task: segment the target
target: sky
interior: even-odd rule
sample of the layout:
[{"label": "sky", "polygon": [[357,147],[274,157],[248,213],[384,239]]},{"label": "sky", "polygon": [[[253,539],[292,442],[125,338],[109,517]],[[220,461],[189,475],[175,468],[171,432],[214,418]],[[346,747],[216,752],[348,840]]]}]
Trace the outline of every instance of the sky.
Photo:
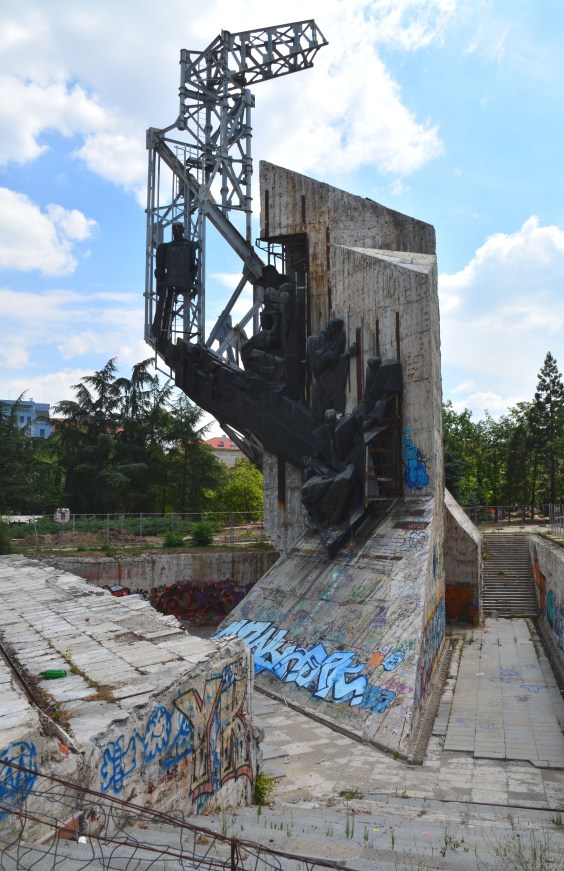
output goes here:
[{"label": "sky", "polygon": [[[329,43],[317,56],[313,69],[254,86],[253,141],[256,203],[258,199],[258,160],[269,160],[434,224],[437,233],[443,393],[458,411],[468,407],[476,420],[488,411],[497,418],[518,402],[531,400],[545,355],[550,350],[564,370],[564,201],[562,163],[564,108],[564,5],[558,0],[290,0],[265,4],[256,0],[209,0],[203,5],[170,0],[161,5],[145,0],[23,0],[19,3],[0,0],[0,399],[20,396],[54,404],[74,397],[73,386],[116,356],[121,375],[152,353],[143,340],[145,244],[146,127],[168,127],[178,115],[179,49],[204,49],[221,30],[240,31],[313,17]],[[230,251],[211,245],[207,262],[207,314],[220,313],[240,274],[239,260]]]}]

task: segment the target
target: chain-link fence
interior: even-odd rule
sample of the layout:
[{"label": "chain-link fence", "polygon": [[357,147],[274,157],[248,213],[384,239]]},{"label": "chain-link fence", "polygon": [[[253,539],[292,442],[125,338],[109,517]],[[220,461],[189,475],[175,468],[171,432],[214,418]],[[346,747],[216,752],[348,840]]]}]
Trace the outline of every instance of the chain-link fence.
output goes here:
[{"label": "chain-link fence", "polygon": [[27,550],[31,549],[94,550],[120,548],[175,547],[194,545],[194,531],[203,524],[211,532],[212,544],[238,546],[257,544],[267,546],[269,542],[265,535],[263,516],[254,512],[167,513],[75,514],[59,510],[56,515],[59,519],[55,520],[50,516],[30,516],[4,517],[3,521],[8,526],[8,534],[16,550]]},{"label": "chain-link fence", "polygon": [[[59,868],[63,871],[83,871],[87,869],[109,871],[193,871],[212,871],[217,868],[226,871],[317,871],[321,868],[346,871],[346,867],[326,859],[312,858],[268,847],[199,825],[197,819],[168,814],[86,788],[71,782],[3,761],[4,777],[0,777],[0,868],[4,871],[48,871]],[[9,786],[21,782],[34,785],[32,796],[26,800]]]},{"label": "chain-link fence", "polygon": [[533,524],[548,525],[550,521],[550,505],[497,505],[493,506],[463,505],[462,507],[465,512],[476,525],[494,525],[499,526],[512,525],[516,526]]},{"label": "chain-link fence", "polygon": [[550,517],[550,528],[552,532],[562,535],[564,535],[564,506],[562,503],[558,505],[549,505]]}]

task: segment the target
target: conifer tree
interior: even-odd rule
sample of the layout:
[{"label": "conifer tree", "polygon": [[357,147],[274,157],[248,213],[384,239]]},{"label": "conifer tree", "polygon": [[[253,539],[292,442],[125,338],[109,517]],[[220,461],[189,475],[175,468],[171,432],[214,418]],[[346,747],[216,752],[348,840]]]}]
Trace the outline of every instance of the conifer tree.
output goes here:
[{"label": "conifer tree", "polygon": [[546,483],[545,492],[550,502],[554,504],[563,497],[562,476],[562,445],[564,438],[564,384],[555,359],[552,354],[548,352],[538,376],[537,388],[535,392],[529,418],[529,424],[534,446],[539,458],[543,462]]}]

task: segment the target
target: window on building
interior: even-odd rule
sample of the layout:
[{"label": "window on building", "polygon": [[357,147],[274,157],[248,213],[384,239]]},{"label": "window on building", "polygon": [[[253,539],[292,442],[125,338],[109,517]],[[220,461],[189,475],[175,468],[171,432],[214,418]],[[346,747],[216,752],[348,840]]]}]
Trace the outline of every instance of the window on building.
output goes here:
[{"label": "window on building", "polygon": [[45,428],[40,428],[39,432],[39,436],[42,438],[45,438]]}]

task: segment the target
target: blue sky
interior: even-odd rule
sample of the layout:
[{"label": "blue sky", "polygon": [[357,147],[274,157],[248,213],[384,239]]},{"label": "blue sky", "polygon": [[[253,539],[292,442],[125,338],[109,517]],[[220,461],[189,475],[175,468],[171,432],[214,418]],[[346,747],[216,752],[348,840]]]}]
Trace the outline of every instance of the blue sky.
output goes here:
[{"label": "blue sky", "polygon": [[[564,211],[562,152],[564,57],[562,51],[564,7],[556,0],[327,0],[271,2],[267,8],[256,0],[212,0],[198,6],[174,0],[158,5],[142,0],[84,2],[80,0],[25,0],[0,11],[0,377],[0,398],[13,398],[21,393],[52,404],[73,395],[72,386],[115,356],[124,375],[151,350],[143,343],[145,128],[167,126],[176,118],[179,49],[202,49],[223,29],[234,31],[314,17],[330,44],[318,54],[314,69],[254,87],[253,158],[276,162],[432,223],[437,231],[444,396],[479,419],[487,408],[496,418],[518,401],[531,399],[546,352],[550,350],[564,369]],[[208,315],[221,310],[240,271],[238,260],[214,245],[208,257]]]}]

